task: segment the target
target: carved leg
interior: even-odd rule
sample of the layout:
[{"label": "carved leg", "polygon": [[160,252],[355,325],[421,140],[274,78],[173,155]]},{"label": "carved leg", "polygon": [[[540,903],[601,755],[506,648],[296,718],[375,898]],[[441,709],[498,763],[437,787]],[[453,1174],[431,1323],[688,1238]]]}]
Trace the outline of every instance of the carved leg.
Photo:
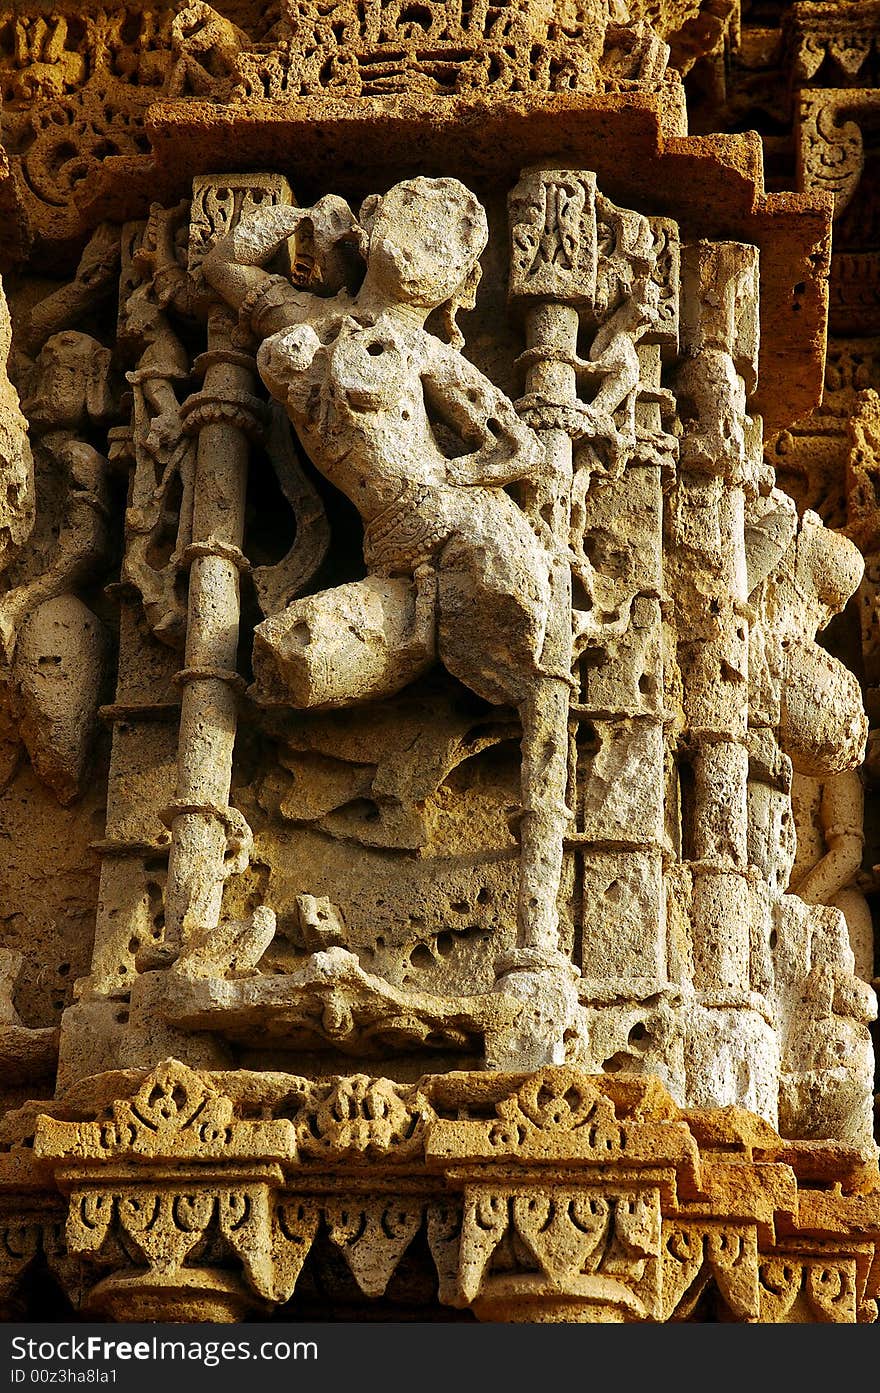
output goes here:
[{"label": "carved leg", "polygon": [[533,695],[522,704],[520,711],[522,726],[522,792],[521,853],[518,924],[520,946],[552,953],[558,952],[558,922],[557,899],[562,869],[564,835],[572,817],[566,802],[568,767],[568,719],[569,685],[561,680],[545,677],[537,685]]},{"label": "carved leg", "polygon": [[572,816],[567,805],[569,684],[559,678],[542,677],[520,709],[522,724],[522,804],[518,930],[518,948],[496,963],[496,989],[520,998],[524,1004],[513,1025],[486,1037],[487,1067],[527,1069],[565,1062],[570,1042],[577,1035],[580,1010],[576,987],[579,971],[559,948],[557,899],[562,871],[565,834]]},{"label": "carved leg", "polygon": [[0,642],[8,662],[12,660],[19,631],[27,618],[41,604],[65,594],[90,577],[106,557],[108,542],[102,471],[105,461],[90,447],[75,441],[71,447],[92,460],[99,476],[93,489],[84,489],[73,477],[62,526],[49,567],[39,576],[7,593],[0,602]]}]

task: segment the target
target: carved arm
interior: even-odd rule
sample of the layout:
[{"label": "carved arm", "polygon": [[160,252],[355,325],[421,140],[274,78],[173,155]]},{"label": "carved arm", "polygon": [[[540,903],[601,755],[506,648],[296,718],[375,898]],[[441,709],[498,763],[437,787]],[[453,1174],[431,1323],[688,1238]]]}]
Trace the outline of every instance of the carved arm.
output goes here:
[{"label": "carved arm", "polygon": [[848,771],[829,779],[824,783],[820,808],[820,819],[827,852],[794,889],[801,899],[810,904],[829,904],[842,889],[851,884],[861,864],[864,844],[863,823],[863,791],[859,775],[854,771]]},{"label": "carved arm", "polygon": [[[190,315],[194,312],[192,286],[189,276],[178,260],[175,243],[177,233],[188,217],[190,208],[189,200],[184,200],[173,209],[165,209],[159,204],[152,205],[143,247],[134,259],[149,271],[158,304],[165,308],[170,305],[181,314]],[[166,332],[170,331],[165,320]]]},{"label": "carved arm", "polygon": [[462,486],[502,486],[534,475],[543,466],[544,458],[542,447],[531,429],[521,421],[509,399],[460,353],[438,340],[422,379],[427,404],[443,420],[457,431],[466,445],[477,447],[469,453],[446,462],[449,481]]},{"label": "carved arm", "polygon": [[59,449],[59,461],[68,468],[70,485],[63,521],[50,564],[34,579],[7,592],[0,601],[0,645],[7,661],[11,661],[19,629],[26,618],[42,602],[72,590],[92,576],[96,567],[106,559],[109,539],[108,531],[109,501],[107,493],[108,462],[92,446],[80,441],[67,441]]},{"label": "carved arm", "polygon": [[[328,194],[310,209],[282,205],[262,209],[239,222],[231,232],[217,241],[206,256],[202,269],[207,280],[232,308],[247,313],[261,292],[284,278],[271,274],[262,268],[305,223],[311,224],[316,254],[327,256],[339,241],[352,240],[356,225],[353,215],[344,200]],[[313,318],[317,298],[313,293],[296,289],[288,283],[282,299],[261,312],[259,331],[262,338]],[[324,283],[328,290],[334,289],[325,276]]]},{"label": "carved arm", "polygon": [[99,298],[110,294],[116,285],[120,259],[119,230],[110,223],[102,223],[94,231],[83,252],[73,281],[54,291],[36,304],[26,315],[17,338],[25,352],[35,356],[51,335],[74,324],[88,311],[92,309]]},{"label": "carved arm", "polygon": [[629,296],[618,307],[599,327],[593,339],[589,353],[590,362],[599,362],[617,340],[625,340],[634,344],[640,340],[644,333],[658,322],[660,315],[658,307],[647,299],[647,287],[642,287],[642,293]]}]

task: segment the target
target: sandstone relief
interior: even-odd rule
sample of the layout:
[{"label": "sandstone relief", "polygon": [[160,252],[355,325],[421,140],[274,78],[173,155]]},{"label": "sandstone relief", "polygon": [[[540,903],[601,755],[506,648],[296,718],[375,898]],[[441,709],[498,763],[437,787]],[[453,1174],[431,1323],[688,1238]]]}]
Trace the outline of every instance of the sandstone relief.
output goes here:
[{"label": "sandstone relief", "polygon": [[[7,843],[1,959],[0,1310],[26,1311],[29,1274],[45,1273],[82,1315],[102,1320],[303,1318],[327,1290],[337,1313],[450,1310],[488,1320],[846,1322],[875,1320],[880,1204],[874,1117],[874,857],[877,398],[852,354],[837,390],[849,434],[838,472],[804,464],[805,419],[822,391],[830,205],[820,170],[793,199],[765,191],[753,136],[687,136],[681,71],[695,91],[733,31],[682,8],[288,4],[255,18],[245,6],[0,15],[5,130],[0,487],[0,828]],[[404,155],[403,97],[423,163]],[[836,187],[839,218],[859,179]]]}]

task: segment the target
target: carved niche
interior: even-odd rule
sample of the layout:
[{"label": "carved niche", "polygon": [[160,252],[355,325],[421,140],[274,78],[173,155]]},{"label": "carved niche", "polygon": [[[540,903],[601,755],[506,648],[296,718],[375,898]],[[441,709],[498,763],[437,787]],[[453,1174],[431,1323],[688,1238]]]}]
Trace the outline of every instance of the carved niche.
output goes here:
[{"label": "carved niche", "polygon": [[[61,1075],[153,1061],[160,1049],[196,1066],[321,1059],[418,1057],[426,1066],[536,1068],[549,1063],[658,1075],[681,1105],[748,1107],[791,1136],[869,1137],[872,993],[855,972],[859,912],[792,872],[794,816],[809,785],[830,799],[862,757],[866,726],[856,679],[814,639],[860,583],[861,559],[851,543],[795,511],[761,456],[761,419],[750,413],[759,344],[759,250],[747,243],[682,240],[676,220],[616,206],[588,170],[534,167],[490,211],[455,177],[406,179],[352,207],[332,191],[301,208],[280,173],[196,177],[191,198],[94,238],[72,283],[28,308],[21,332],[33,408],[35,448],[71,473],[65,520],[39,580],[9,590],[10,718],[40,775],[64,798],[85,769],[93,711],[62,722],[56,683],[101,658],[80,593],[102,556],[103,479],[127,476],[116,695],[101,711],[114,732],[93,966],[67,1019]],[[118,318],[109,347],[78,329],[93,262],[119,281]],[[125,395],[106,401],[72,365],[104,353]],[[59,604],[73,653],[42,667]],[[468,310],[478,328],[471,345],[458,321]],[[481,257],[495,268],[481,295]]]}]

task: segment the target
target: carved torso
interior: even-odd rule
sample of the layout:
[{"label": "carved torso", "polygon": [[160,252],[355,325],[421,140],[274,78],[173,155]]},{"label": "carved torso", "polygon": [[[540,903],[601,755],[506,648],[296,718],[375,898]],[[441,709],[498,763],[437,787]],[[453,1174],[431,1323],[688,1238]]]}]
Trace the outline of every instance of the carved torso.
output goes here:
[{"label": "carved torso", "polygon": [[325,319],[314,328],[311,324],[299,325],[267,339],[260,351],[260,368],[265,378],[286,384],[285,404],[317,466],[355,505],[366,523],[398,498],[406,483],[441,484],[446,480],[445,462],[428,423],[421,377],[429,362],[431,345],[424,331],[404,332],[385,316],[365,327],[350,315]]}]

